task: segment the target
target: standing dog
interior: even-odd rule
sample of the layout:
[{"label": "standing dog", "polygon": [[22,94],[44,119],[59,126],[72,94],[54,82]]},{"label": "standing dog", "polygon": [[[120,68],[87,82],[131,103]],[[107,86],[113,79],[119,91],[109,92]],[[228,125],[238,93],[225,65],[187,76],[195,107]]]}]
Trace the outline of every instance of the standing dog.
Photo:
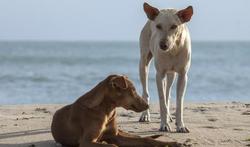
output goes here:
[{"label": "standing dog", "polygon": [[[94,88],[78,99],[72,104],[66,106],[58,110],[55,114],[52,121],[51,130],[53,136],[56,142],[60,143],[65,146],[74,147],[143,147],[166,147],[164,146],[175,147],[182,145],[175,142],[164,142],[155,140],[153,139],[159,137],[159,135],[148,137],[142,138],[138,136],[128,134],[118,129],[116,119],[116,114],[115,107],[121,107],[138,112],[148,109],[148,105],[137,93],[131,81],[126,78],[127,77],[116,75],[111,75],[101,82]],[[104,141],[107,143],[102,143]]]},{"label": "standing dog", "polygon": [[[171,87],[175,78],[176,72],[178,75],[177,87],[176,114],[176,118],[177,132],[181,132],[185,133],[189,132],[188,128],[184,125],[183,118],[183,104],[184,96],[186,88],[187,80],[187,74],[190,66],[191,60],[191,41],[188,29],[185,23],[189,21],[193,14],[193,9],[191,5],[185,9],[179,11],[174,9],[170,9],[158,10],[157,8],[153,7],[146,3],[144,3],[144,10],[149,20],[145,25],[141,33],[140,38],[140,65],[139,69],[140,73],[140,78],[142,85],[143,89],[143,93],[142,97],[149,103],[148,83],[149,64],[153,56],[156,70],[156,80],[158,91],[160,105],[160,109],[161,121],[160,131],[166,131],[168,132],[172,130],[169,123],[170,117],[169,106],[170,106],[169,102],[171,90]],[[140,120],[141,122],[150,121],[150,114],[148,109],[141,114]],[[167,76],[167,79],[164,78]]]}]

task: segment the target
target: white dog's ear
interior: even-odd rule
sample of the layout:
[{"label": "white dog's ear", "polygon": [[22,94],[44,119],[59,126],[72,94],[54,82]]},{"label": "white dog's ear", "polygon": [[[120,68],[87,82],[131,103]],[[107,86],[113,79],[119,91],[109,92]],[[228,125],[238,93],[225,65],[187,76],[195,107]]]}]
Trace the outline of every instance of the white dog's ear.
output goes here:
[{"label": "white dog's ear", "polygon": [[148,19],[153,20],[157,17],[160,12],[157,8],[151,6],[147,3],[145,2],[143,5],[144,10],[148,18]]},{"label": "white dog's ear", "polygon": [[120,77],[115,77],[112,79],[111,80],[112,87],[116,88],[127,89],[128,87],[128,85],[126,80],[124,76],[118,76]]},{"label": "white dog's ear", "polygon": [[184,23],[190,21],[193,14],[193,8],[194,7],[190,6],[186,8],[177,12],[177,15],[183,24]]}]

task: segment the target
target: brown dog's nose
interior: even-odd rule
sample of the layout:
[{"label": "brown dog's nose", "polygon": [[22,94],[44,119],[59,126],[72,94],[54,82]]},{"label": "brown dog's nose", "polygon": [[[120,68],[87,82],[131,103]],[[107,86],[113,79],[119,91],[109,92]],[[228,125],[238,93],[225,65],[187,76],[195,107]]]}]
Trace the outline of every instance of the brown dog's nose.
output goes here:
[{"label": "brown dog's nose", "polygon": [[166,41],[160,41],[160,45],[159,43],[160,49],[165,50],[168,48],[168,47],[165,42]]}]

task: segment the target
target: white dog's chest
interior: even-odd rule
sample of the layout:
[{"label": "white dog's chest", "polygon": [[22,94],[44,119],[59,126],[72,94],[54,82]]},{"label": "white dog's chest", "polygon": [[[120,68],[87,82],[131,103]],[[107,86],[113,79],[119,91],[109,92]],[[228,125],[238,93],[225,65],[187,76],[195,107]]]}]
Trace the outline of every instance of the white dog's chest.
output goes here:
[{"label": "white dog's chest", "polygon": [[178,55],[174,55],[167,53],[164,52],[160,50],[158,50],[156,54],[155,52],[154,55],[153,55],[155,59],[154,61],[155,63],[155,67],[157,71],[162,72],[168,73],[169,72],[177,72],[177,73],[188,70],[189,69],[190,59],[190,55],[188,51],[181,51]]}]

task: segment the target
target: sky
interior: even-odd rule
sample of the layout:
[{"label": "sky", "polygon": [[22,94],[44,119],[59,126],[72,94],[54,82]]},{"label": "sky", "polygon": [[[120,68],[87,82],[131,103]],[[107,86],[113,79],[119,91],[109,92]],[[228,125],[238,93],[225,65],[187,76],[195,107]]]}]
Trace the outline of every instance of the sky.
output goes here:
[{"label": "sky", "polygon": [[174,8],[181,9],[191,5],[194,7],[194,15],[192,19],[188,24],[191,34],[192,39],[198,41],[235,41],[250,41],[250,0],[170,0],[85,0],[0,0],[0,40],[50,40],[75,41],[79,40],[96,41],[138,41],[139,39],[140,32],[147,19],[142,7],[144,1],[145,1],[161,9],[166,8]]}]

